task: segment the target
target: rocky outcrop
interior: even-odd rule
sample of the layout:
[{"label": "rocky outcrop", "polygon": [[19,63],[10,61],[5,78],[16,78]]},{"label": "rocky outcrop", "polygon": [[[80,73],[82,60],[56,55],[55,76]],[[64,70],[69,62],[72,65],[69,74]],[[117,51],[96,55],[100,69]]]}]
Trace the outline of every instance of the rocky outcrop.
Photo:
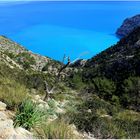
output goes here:
[{"label": "rocky outcrop", "polygon": [[136,28],[139,26],[140,26],[140,15],[135,15],[137,16],[134,16],[130,18],[125,19],[123,23],[119,29],[118,27],[118,30],[116,32],[117,35],[121,37],[125,37],[126,36],[130,33]]}]

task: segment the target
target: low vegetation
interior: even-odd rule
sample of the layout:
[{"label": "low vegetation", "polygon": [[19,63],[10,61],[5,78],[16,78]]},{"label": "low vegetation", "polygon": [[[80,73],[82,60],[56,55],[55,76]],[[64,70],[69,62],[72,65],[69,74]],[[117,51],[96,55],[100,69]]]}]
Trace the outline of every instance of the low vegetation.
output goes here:
[{"label": "low vegetation", "polygon": [[7,104],[7,107],[10,109],[16,109],[28,95],[28,91],[26,87],[25,86],[18,83],[14,80],[6,78],[1,78],[0,81],[0,100]]},{"label": "low vegetation", "polygon": [[74,132],[72,128],[68,123],[63,120],[58,119],[50,123],[46,124],[41,124],[43,125],[39,128],[40,127],[36,128],[36,132],[38,136],[38,137],[42,138],[53,139],[73,139],[78,137],[74,134]]},{"label": "low vegetation", "polygon": [[140,114],[132,111],[131,110],[127,110],[127,111],[121,108],[115,106],[103,100],[96,96],[92,96],[94,97],[90,97],[87,101],[87,99],[79,105],[78,104],[77,109],[76,111],[72,111],[66,115],[71,115],[68,117],[72,120],[70,122],[75,124],[79,130],[83,132],[85,131],[94,134],[94,137],[102,139],[113,138],[119,139],[126,138],[132,139],[130,138],[136,138],[136,139],[140,137],[139,128],[140,130],[140,119],[139,121]]},{"label": "low vegetation", "polygon": [[15,127],[20,126],[21,126],[26,129],[29,130],[34,127],[36,127],[36,126],[41,124],[42,122],[46,121],[47,117],[47,115],[48,115],[46,111],[44,110],[39,109],[38,105],[35,103],[30,99],[26,99],[26,100],[22,102],[22,103],[17,109],[16,117],[14,119],[14,125]]}]

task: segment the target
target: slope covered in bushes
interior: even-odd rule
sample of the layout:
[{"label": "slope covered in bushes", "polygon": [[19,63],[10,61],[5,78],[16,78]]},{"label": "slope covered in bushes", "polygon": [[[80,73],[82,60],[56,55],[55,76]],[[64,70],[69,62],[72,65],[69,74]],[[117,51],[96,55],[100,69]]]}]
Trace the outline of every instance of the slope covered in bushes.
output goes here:
[{"label": "slope covered in bushes", "polygon": [[71,75],[70,79],[69,80],[74,83],[75,83],[75,88],[80,82],[80,85],[86,85],[80,88],[81,92],[89,93],[98,95],[99,97],[104,99],[114,104],[116,104],[120,105],[125,108],[132,109],[138,111],[140,111],[140,94],[139,90],[140,84],[139,86],[140,80],[140,26],[126,37],[122,39],[115,45],[107,49],[96,56],[88,60],[85,65],[83,69],[82,67],[82,72],[78,73],[79,80],[78,82],[78,78],[76,82],[74,80],[76,76],[75,74]]}]

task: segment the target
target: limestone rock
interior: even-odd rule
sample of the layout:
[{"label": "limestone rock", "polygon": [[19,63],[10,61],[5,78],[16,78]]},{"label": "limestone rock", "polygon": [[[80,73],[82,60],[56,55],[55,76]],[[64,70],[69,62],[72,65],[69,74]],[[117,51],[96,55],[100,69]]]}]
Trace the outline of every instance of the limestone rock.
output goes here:
[{"label": "limestone rock", "polygon": [[2,111],[6,110],[6,106],[8,106],[6,104],[0,101],[0,111]]},{"label": "limestone rock", "polygon": [[7,119],[7,115],[4,113],[0,111],[0,121],[3,121]]},{"label": "limestone rock", "polygon": [[16,133],[14,131],[13,125],[13,121],[9,119],[9,120],[0,121],[0,138],[5,139],[10,138],[11,134],[12,134]]},{"label": "limestone rock", "polygon": [[19,127],[15,129],[16,135],[12,135],[11,138],[12,139],[16,138],[17,139],[33,139],[33,134],[21,127]]},{"label": "limestone rock", "polygon": [[36,101],[41,99],[42,98],[38,95],[35,95],[34,98]]},{"label": "limestone rock", "polygon": [[64,109],[62,109],[58,107],[56,109],[56,113],[65,113]]}]

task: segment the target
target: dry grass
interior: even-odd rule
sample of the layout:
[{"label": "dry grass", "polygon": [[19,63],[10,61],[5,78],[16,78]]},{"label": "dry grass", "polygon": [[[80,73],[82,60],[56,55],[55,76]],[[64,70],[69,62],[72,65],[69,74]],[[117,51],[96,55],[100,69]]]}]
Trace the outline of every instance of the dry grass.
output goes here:
[{"label": "dry grass", "polygon": [[77,139],[78,137],[74,132],[73,128],[66,122],[63,120],[58,119],[54,121],[49,123],[50,124],[43,124],[39,127],[36,130],[36,132],[39,138],[52,139]]},{"label": "dry grass", "polygon": [[0,81],[0,100],[6,103],[8,108],[11,109],[15,109],[27,96],[28,95],[28,91],[25,86],[22,85],[18,83],[13,80],[6,78],[1,78]]}]

